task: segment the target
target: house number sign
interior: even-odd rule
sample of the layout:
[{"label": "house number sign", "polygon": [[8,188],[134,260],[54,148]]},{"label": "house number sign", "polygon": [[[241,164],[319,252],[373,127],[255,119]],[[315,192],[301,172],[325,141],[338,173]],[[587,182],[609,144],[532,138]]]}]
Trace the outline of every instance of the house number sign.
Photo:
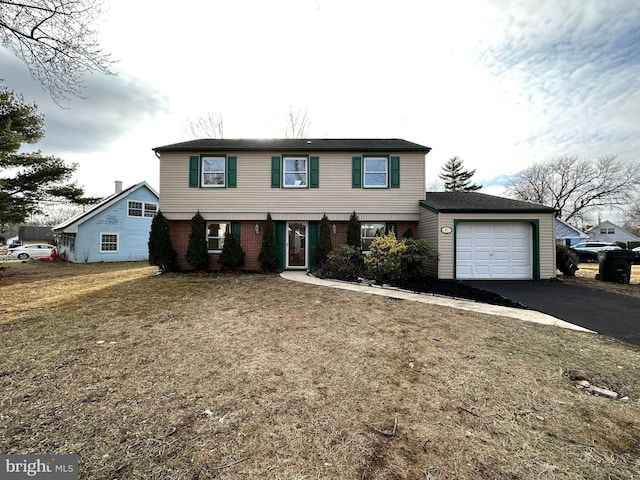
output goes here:
[{"label": "house number sign", "polygon": [[441,232],[445,234],[450,234],[452,232],[452,228],[447,226],[445,226],[441,228]]}]

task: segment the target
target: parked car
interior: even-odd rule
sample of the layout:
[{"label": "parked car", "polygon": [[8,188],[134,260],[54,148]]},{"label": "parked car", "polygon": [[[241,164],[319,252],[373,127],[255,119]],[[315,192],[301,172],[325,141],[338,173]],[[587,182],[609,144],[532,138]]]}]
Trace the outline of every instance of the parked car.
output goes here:
[{"label": "parked car", "polygon": [[8,249],[7,256],[10,258],[17,258],[23,260],[31,258],[42,258],[51,256],[52,251],[55,247],[54,245],[46,244],[29,244]]},{"label": "parked car", "polygon": [[634,253],[634,264],[640,264],[640,246],[632,249],[632,250]]},{"label": "parked car", "polygon": [[570,250],[573,251],[581,262],[598,262],[598,252],[606,250],[617,250],[622,249],[614,243],[600,242],[582,242],[570,247]]}]

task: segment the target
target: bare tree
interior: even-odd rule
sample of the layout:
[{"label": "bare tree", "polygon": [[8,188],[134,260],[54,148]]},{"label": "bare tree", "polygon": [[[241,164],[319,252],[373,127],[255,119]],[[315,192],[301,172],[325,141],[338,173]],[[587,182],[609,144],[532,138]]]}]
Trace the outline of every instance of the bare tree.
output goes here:
[{"label": "bare tree", "polygon": [[289,112],[287,124],[285,132],[285,138],[305,138],[308,136],[308,132],[310,125],[310,121],[308,117],[308,108],[305,107],[304,112],[300,106],[295,111],[291,105],[289,107]]},{"label": "bare tree", "polygon": [[224,138],[224,126],[223,117],[219,114],[209,112],[207,115],[198,117],[194,120],[187,120],[187,121],[183,129],[186,135],[193,139],[204,138]]},{"label": "bare tree", "polygon": [[624,213],[622,227],[629,232],[637,236],[640,236],[640,200],[636,199],[635,203],[628,206]]},{"label": "bare tree", "polygon": [[52,99],[58,104],[72,95],[79,97],[83,86],[82,76],[87,72],[99,72],[105,74],[112,74],[110,69],[113,63],[109,55],[102,52],[98,40],[98,32],[92,27],[102,14],[102,0],[0,0],[0,38],[2,45],[9,49],[20,59],[26,63],[33,78],[49,91]]},{"label": "bare tree", "polygon": [[551,158],[544,162],[536,163],[512,176],[507,186],[507,194],[514,198],[553,207],[557,209],[561,218],[566,221],[584,221],[590,211],[599,208],[624,208],[640,187],[640,173],[636,166],[623,162],[613,155],[592,159],[564,155]]}]

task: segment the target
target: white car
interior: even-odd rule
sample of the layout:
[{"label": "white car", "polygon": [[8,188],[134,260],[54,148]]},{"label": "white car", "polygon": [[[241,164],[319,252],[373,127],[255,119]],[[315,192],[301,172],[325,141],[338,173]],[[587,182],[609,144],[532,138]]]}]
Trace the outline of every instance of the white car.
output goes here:
[{"label": "white car", "polygon": [[45,244],[30,244],[9,248],[6,256],[9,258],[16,258],[21,260],[25,260],[31,258],[37,258],[50,257],[53,249],[55,249],[55,245]]}]

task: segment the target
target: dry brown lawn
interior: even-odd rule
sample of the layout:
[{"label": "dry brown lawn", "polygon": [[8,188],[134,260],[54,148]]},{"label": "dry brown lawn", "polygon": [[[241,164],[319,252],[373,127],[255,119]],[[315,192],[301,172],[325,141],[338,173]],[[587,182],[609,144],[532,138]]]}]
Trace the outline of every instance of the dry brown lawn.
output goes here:
[{"label": "dry brown lawn", "polygon": [[596,263],[579,263],[579,269],[575,274],[575,278],[567,277],[564,279],[569,282],[590,288],[599,289],[619,294],[640,298],[640,265],[632,265],[631,270],[631,275],[629,284],[622,284],[609,282],[605,282],[595,279],[596,275],[599,271],[599,265]]},{"label": "dry brown lawn", "polygon": [[[640,479],[640,348],[607,337],[453,309],[292,282],[270,275],[155,275],[155,269],[139,264],[73,264],[11,263],[0,279],[0,451],[4,454],[78,453],[82,479],[573,479]],[[579,377],[618,392],[627,400],[614,400],[589,394],[573,385]]]}]

